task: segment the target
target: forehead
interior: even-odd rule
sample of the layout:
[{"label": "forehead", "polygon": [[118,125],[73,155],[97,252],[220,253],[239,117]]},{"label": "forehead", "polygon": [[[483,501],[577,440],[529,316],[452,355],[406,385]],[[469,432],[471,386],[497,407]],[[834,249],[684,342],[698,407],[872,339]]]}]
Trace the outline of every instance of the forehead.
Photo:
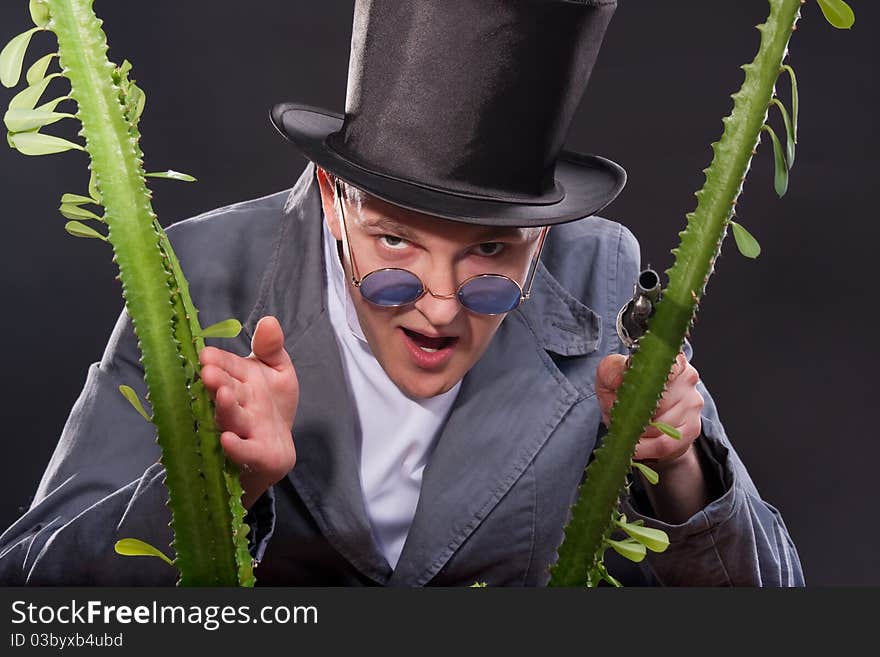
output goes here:
[{"label": "forehead", "polygon": [[540,228],[523,228],[504,226],[488,226],[471,224],[438,217],[401,207],[362,192],[358,203],[346,202],[346,213],[353,212],[356,223],[363,229],[388,232],[405,237],[415,237],[439,236],[452,240],[466,242],[500,240],[528,241],[538,236]]}]

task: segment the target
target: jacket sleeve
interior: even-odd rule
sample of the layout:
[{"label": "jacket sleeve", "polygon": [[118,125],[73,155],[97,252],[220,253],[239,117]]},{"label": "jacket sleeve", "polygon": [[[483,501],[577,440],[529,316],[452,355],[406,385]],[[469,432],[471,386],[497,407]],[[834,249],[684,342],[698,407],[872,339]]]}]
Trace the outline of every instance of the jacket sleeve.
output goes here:
[{"label": "jacket sleeve", "polygon": [[[638,483],[634,482],[628,495],[622,499],[621,510],[630,520],[641,519],[649,526],[662,529],[669,535],[670,545],[663,553],[649,552],[643,563],[658,584],[665,585],[712,586],[804,586],[804,578],[797,550],[779,511],[761,497],[743,463],[726,434],[713,399],[702,380],[697,387],[705,403],[702,412],[702,432],[696,441],[706,476],[721,495],[682,524],[672,525],[652,517],[653,510]],[[625,236],[621,241],[620,276],[618,283],[621,306],[632,294],[632,285],[639,270],[639,246],[630,232],[623,228]],[[686,339],[682,349],[690,362],[692,355],[691,345]],[[622,345],[620,353],[627,353]]]},{"label": "jacket sleeve", "polygon": [[[154,426],[140,417],[118,390],[120,384],[130,385],[143,400],[146,390],[136,341],[127,313],[122,311],[101,361],[90,366],[84,387],[69,416],[29,510],[0,536],[0,583],[12,585],[175,585],[178,571],[157,558],[122,556],[113,551],[115,542],[123,538],[138,538],[173,556],[167,493]],[[262,496],[245,518],[251,523],[251,552],[258,560],[263,555],[274,521],[271,493]]]}]

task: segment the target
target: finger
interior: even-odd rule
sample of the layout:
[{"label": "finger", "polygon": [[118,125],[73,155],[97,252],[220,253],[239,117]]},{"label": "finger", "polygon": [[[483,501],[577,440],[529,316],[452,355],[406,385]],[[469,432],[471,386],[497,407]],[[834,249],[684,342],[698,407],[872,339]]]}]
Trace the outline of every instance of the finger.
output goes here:
[{"label": "finger", "polygon": [[253,395],[251,386],[243,384],[242,382],[228,374],[225,370],[213,365],[207,365],[202,368],[201,375],[202,380],[207,388],[215,394],[222,387],[227,387],[233,392],[235,400],[239,405],[245,406],[253,402]]},{"label": "finger", "polygon": [[601,391],[606,392],[616,392],[622,382],[624,372],[626,368],[626,356],[619,354],[610,354],[602,359],[597,367],[596,384],[597,392]]},{"label": "finger", "polygon": [[680,431],[682,438],[677,440],[664,434],[653,438],[640,438],[633,458],[637,460],[648,459],[667,459],[679,455],[688,449],[695,439],[701,434],[701,418],[696,414],[687,417],[682,424],[675,427]]},{"label": "finger", "polygon": [[[665,424],[680,430],[684,425],[690,415],[694,412],[695,406],[684,399],[680,399],[675,405],[663,413],[657,414],[653,417],[652,422]],[[646,429],[643,435],[649,438],[658,437],[666,434],[655,427],[649,425]]]},{"label": "finger", "polygon": [[[705,403],[701,394],[693,387],[688,387],[682,391],[677,393],[675,398],[666,404],[659,406],[651,421],[665,423],[677,427],[688,417],[700,414]],[[649,426],[645,432],[649,438],[662,434],[659,430]]]},{"label": "finger", "polygon": [[227,351],[213,347],[206,347],[199,353],[199,359],[203,366],[212,365],[222,369],[232,377],[242,382],[247,381],[252,372],[253,363],[249,360]]},{"label": "finger", "polygon": [[678,378],[678,377],[685,369],[688,365],[687,360],[682,352],[678,353],[670,371],[667,381],[672,381]]},{"label": "finger", "polygon": [[[695,420],[699,419],[704,405],[704,400],[698,391],[692,389],[686,396],[679,399],[677,403],[664,412],[655,414],[652,421],[656,423],[663,423],[678,429],[684,439],[692,437],[688,431],[692,426]],[[666,435],[658,428],[648,425],[640,438],[651,439],[658,438]]]},{"label": "finger", "polygon": [[277,319],[273,316],[265,316],[257,323],[252,342],[252,352],[254,356],[267,365],[277,370],[281,370],[292,366],[289,355],[284,347],[284,338],[283,331]]},{"label": "finger", "polygon": [[215,392],[223,385],[232,385],[233,378],[223,369],[217,365],[207,364],[202,367],[200,374],[202,380],[206,387]]},{"label": "finger", "polygon": [[610,410],[616,399],[617,390],[622,382],[624,372],[627,366],[627,357],[617,354],[611,354],[602,359],[597,368],[595,389],[602,416],[602,421],[605,426],[610,426]]},{"label": "finger", "polygon": [[231,461],[242,467],[246,467],[248,471],[252,472],[261,468],[262,460],[262,451],[259,444],[247,439],[241,437],[234,432],[228,431],[224,431],[220,437],[221,445]]},{"label": "finger", "polygon": [[668,382],[655,411],[655,415],[665,412],[674,406],[682,399],[691,397],[700,379],[698,371],[690,364],[685,362],[684,369],[673,379]]},{"label": "finger", "polygon": [[669,461],[673,460],[685,452],[690,448],[691,443],[683,443],[667,437],[666,441],[657,439],[638,444],[632,459],[638,461]]},{"label": "finger", "polygon": [[242,436],[251,437],[253,421],[250,413],[238,403],[232,390],[226,386],[222,386],[216,393],[215,415],[218,424],[222,430],[231,431]]}]

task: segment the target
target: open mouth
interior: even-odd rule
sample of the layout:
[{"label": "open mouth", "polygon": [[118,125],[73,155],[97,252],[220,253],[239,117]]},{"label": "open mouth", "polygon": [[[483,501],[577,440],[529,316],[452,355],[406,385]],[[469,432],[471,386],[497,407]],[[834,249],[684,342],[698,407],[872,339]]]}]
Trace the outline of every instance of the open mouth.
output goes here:
[{"label": "open mouth", "polygon": [[427,353],[435,353],[452,346],[458,341],[458,337],[431,337],[402,327],[403,331],[418,348]]}]

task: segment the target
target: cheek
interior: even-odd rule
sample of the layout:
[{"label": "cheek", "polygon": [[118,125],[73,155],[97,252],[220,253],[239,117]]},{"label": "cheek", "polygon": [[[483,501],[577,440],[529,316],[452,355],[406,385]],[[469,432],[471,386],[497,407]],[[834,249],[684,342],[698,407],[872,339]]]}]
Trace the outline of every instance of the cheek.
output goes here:
[{"label": "cheek", "polygon": [[395,336],[396,328],[400,323],[399,319],[403,312],[399,309],[389,308],[385,309],[376,307],[362,299],[359,292],[355,289],[352,296],[359,320],[366,337],[374,344],[374,349],[378,348],[384,351],[393,340]]},{"label": "cheek", "polygon": [[469,313],[470,317],[469,322],[470,335],[472,348],[482,352],[491,339],[503,320],[503,316],[493,317],[481,317]]}]

